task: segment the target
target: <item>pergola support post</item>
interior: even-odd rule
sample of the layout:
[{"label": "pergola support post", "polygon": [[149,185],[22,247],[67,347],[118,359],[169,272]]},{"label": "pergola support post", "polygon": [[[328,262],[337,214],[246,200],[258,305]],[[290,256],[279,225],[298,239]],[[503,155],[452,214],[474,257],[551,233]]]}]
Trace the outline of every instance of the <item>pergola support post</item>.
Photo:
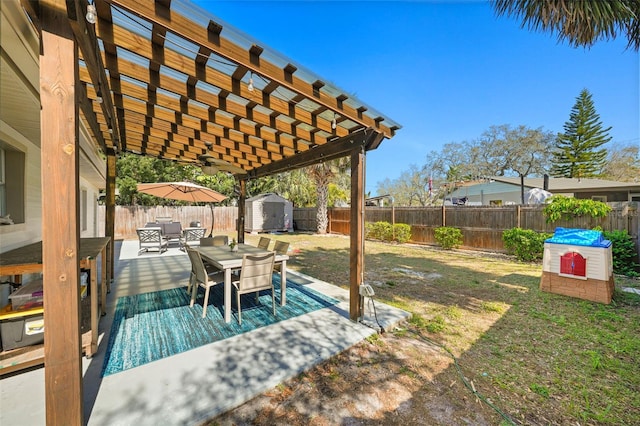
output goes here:
[{"label": "pergola support post", "polygon": [[78,199],[79,177],[78,104],[76,100],[76,85],[78,80],[78,62],[77,47],[66,13],[66,2],[62,0],[49,0],[40,2],[41,41],[40,68],[42,220],[44,301],[44,321],[46,325],[44,335],[46,422],[50,425],[83,425],[83,400],[80,321],[79,251],[79,204]]},{"label": "pergola support post", "polygon": [[244,179],[238,180],[239,186],[238,213],[237,226],[237,243],[244,243],[245,226],[246,208],[246,202],[245,204],[246,196],[246,185],[247,181]]},{"label": "pergola support post", "polygon": [[364,147],[355,148],[351,153],[351,186],[350,235],[350,319],[356,321],[362,317],[362,308],[363,302],[359,292],[360,285],[364,283],[364,225],[365,203],[364,191],[365,185],[365,151]]},{"label": "pergola support post", "polygon": [[[107,267],[109,272],[109,277],[114,278],[114,256],[115,218],[115,194],[116,172],[116,154],[114,149],[107,149],[106,174],[106,185],[105,208],[105,236],[111,238],[109,254],[107,261],[108,263]],[[107,283],[109,292],[110,291],[111,283]]]}]

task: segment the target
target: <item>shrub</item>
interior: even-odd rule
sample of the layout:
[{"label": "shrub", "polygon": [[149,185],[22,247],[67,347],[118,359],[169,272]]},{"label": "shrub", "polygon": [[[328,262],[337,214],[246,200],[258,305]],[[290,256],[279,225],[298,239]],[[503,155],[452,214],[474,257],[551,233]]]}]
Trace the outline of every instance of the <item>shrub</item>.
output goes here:
[{"label": "shrub", "polygon": [[638,263],[636,263],[637,255],[636,249],[632,237],[628,234],[626,230],[615,230],[613,231],[604,231],[603,234],[604,238],[612,242],[613,269],[614,273],[632,277],[639,276],[638,269]]},{"label": "shrub", "polygon": [[550,233],[539,233],[535,231],[518,228],[517,227],[504,231],[502,237],[505,248],[509,254],[514,254],[518,260],[529,262],[541,259],[543,255],[544,245],[544,241],[554,235]]},{"label": "shrub", "polygon": [[401,223],[396,223],[393,227],[393,235],[395,236],[394,240],[399,243],[405,243],[410,240],[411,236],[411,226],[407,224]]},{"label": "shrub", "polygon": [[434,230],[434,236],[437,243],[444,249],[448,250],[454,248],[458,248],[463,242],[463,236],[461,230],[457,228],[451,227],[439,227]]},{"label": "shrub", "polygon": [[569,220],[575,217],[582,216],[589,216],[593,218],[605,217],[612,209],[605,203],[589,199],[577,199],[573,197],[568,197],[560,195],[556,195],[549,198],[550,202],[543,207],[543,214],[545,215],[547,223],[552,223],[562,219]]},{"label": "shrub", "polygon": [[371,239],[375,239],[383,241],[395,241],[399,243],[405,243],[410,239],[411,233],[411,225],[399,223],[392,225],[390,223],[383,221],[378,222],[370,223],[371,222],[365,224],[365,238]]},{"label": "shrub", "polygon": [[366,223],[365,228],[365,238],[381,240],[382,241],[391,241],[393,234],[393,229],[391,224],[387,222],[381,221],[371,223]]}]

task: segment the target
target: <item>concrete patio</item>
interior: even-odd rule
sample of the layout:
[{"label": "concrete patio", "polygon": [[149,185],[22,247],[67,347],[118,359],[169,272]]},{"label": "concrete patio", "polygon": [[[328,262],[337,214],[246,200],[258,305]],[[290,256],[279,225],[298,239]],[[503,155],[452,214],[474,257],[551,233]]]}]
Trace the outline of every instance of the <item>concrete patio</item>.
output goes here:
[{"label": "concrete patio", "polygon": [[[102,378],[101,372],[117,299],[122,296],[161,290],[186,285],[190,269],[188,257],[173,246],[163,255],[137,255],[137,241],[117,241],[115,279],[107,299],[107,315],[101,319],[98,353],[91,359],[83,358],[84,378],[84,405],[86,425],[162,425],[195,424],[235,407],[309,368],[350,347],[376,332],[373,328],[349,320],[348,291],[294,271],[288,271],[288,279],[340,300],[339,304],[281,322]],[[40,368],[0,379],[0,425],[36,425],[45,424],[44,369]],[[408,313],[377,302],[376,306],[378,322],[386,329],[408,317]],[[375,321],[367,310],[366,322],[374,325]]]}]

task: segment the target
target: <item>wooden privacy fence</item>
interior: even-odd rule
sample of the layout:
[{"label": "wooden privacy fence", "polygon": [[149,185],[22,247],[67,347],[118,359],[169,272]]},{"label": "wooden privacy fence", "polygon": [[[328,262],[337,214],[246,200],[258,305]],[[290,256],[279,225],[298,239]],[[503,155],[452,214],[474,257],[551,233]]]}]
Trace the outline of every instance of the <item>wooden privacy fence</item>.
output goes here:
[{"label": "wooden privacy fence", "polygon": [[[155,222],[156,217],[171,217],[173,221],[180,222],[183,228],[188,227],[191,222],[199,221],[202,227],[210,231],[212,224],[212,210],[210,206],[115,206],[115,239],[128,239],[137,238],[136,229],[140,227],[144,227],[147,222]],[[236,229],[237,207],[227,207],[213,206],[213,213],[214,223],[213,233],[225,233]],[[105,223],[105,206],[99,206],[98,213],[98,223]],[[104,227],[100,230],[104,234]]]},{"label": "wooden privacy fence", "polygon": [[[563,220],[550,224],[546,223],[542,206],[467,206],[423,207],[366,207],[365,222],[374,222],[383,221],[391,223],[403,223],[411,226],[411,242],[419,244],[435,244],[434,229],[441,226],[459,227],[463,235],[463,247],[483,250],[504,251],[502,236],[503,231],[516,227],[542,232],[552,232],[558,227],[590,229],[598,225],[604,230],[627,230],[636,243],[636,249],[640,245],[638,241],[640,230],[638,210],[638,203],[616,203],[606,218],[596,219],[588,217],[581,217],[568,221]],[[330,208],[329,213],[329,232],[348,235],[350,231],[350,208]],[[304,230],[315,231],[315,208],[294,209],[294,223],[298,225],[295,230]]]},{"label": "wooden privacy fence", "polygon": [[[503,231],[516,227],[542,232],[553,232],[557,226],[588,229],[599,226],[606,230],[627,230],[639,247],[640,226],[639,222],[638,203],[624,203],[612,206],[613,209],[606,218],[598,219],[587,217],[547,224],[541,206],[463,206],[427,207],[365,207],[365,222],[385,221],[391,223],[404,223],[411,226],[411,242],[419,244],[435,244],[434,229],[441,226],[449,226],[461,229],[463,236],[463,247],[491,251],[504,251],[502,236]],[[179,207],[163,206],[116,206],[115,217],[115,239],[137,238],[136,228],[143,227],[147,222],[154,222],[156,217],[169,217],[187,227],[192,221],[200,221],[203,227],[211,229],[212,218],[210,206],[183,206]],[[236,229],[238,207],[213,207],[213,216],[215,220],[213,233],[227,233]],[[350,231],[350,208],[329,208],[329,232],[348,235]],[[293,208],[294,230],[316,232],[316,208]],[[99,223],[104,223],[105,206],[98,206]]]}]

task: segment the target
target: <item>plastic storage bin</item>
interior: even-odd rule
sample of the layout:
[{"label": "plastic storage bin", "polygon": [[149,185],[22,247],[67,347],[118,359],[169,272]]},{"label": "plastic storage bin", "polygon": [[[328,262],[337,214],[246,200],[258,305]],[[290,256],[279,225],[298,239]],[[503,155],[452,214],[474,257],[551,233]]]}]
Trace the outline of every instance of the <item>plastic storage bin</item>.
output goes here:
[{"label": "plastic storage bin", "polygon": [[19,315],[9,313],[9,314],[0,315],[0,333],[2,345],[1,348],[4,351],[31,345],[39,344],[44,342],[44,321],[41,307],[28,311],[20,312]]},{"label": "plastic storage bin", "polygon": [[36,280],[28,283],[19,288],[17,291],[9,295],[13,311],[29,309],[43,306],[43,280]]}]

